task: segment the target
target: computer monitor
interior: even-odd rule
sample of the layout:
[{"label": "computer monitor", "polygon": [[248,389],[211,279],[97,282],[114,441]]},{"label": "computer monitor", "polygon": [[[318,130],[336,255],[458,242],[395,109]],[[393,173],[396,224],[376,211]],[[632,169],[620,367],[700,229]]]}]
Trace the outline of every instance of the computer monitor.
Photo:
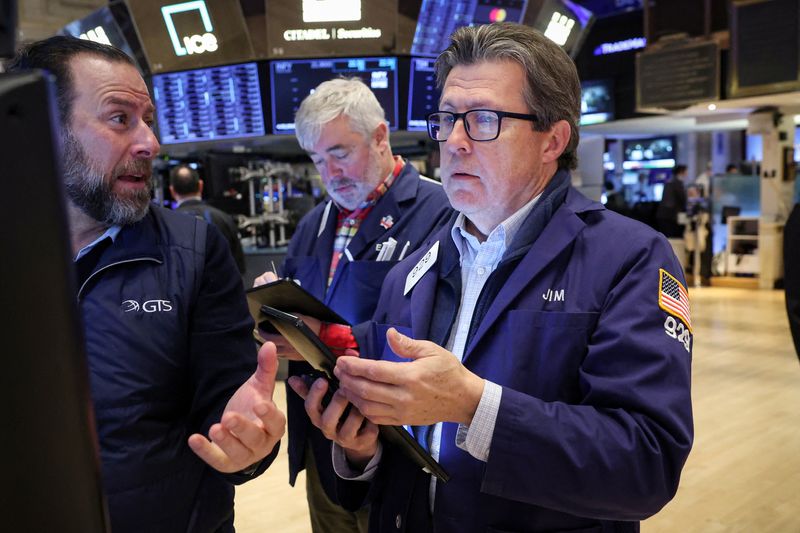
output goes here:
[{"label": "computer monitor", "polygon": [[657,137],[655,138],[628,140],[624,141],[623,146],[624,157],[623,164],[623,170],[656,169],[672,169],[676,163],[675,137]]},{"label": "computer monitor", "polygon": [[157,123],[160,142],[166,145],[178,143],[225,140],[263,136],[266,132],[266,119],[262,102],[262,90],[266,95],[265,73],[261,75],[257,62],[245,63],[154,75],[152,79],[154,103],[156,108]]},{"label": "computer monitor", "polygon": [[407,131],[427,131],[426,118],[428,114],[437,110],[441,92],[437,87],[434,66],[435,58],[416,58],[412,57],[410,61],[407,124]]},{"label": "computer monitor", "polygon": [[294,134],[295,130],[294,116],[302,101],[308,95],[322,82],[339,77],[358,77],[372,90],[384,110],[390,129],[394,130],[398,129],[398,59],[394,57],[361,57],[355,58],[286,60],[270,62],[270,76],[272,128],[274,134]]},{"label": "computer monitor", "polygon": [[[117,47],[138,62],[138,59],[122,32],[115,19],[109,6],[103,6],[85,17],[66,24],[57,34],[76,37]],[[139,64],[140,68],[146,71],[146,65]]]},{"label": "computer monitor", "polygon": [[3,370],[0,374],[0,405],[6,406],[4,417],[6,430],[0,446],[0,465],[4,487],[0,505],[4,531],[52,531],[76,533],[109,531],[101,487],[98,448],[93,420],[83,336],[76,304],[76,292],[56,139],[52,126],[57,115],[52,103],[55,99],[42,72],[0,74],[0,154],[5,178],[0,199],[0,223],[3,229],[0,239],[4,259],[0,263],[0,278],[6,281],[0,295],[2,310]]},{"label": "computer monitor", "polygon": [[150,67],[153,73],[168,72],[255,60],[254,53],[239,0],[198,0],[170,3],[159,0],[123,0],[139,37]]},{"label": "computer monitor", "polygon": [[603,123],[614,119],[614,101],[613,80],[590,80],[581,82],[581,109],[580,126],[586,125]]},{"label": "computer monitor", "polygon": [[453,31],[462,26],[467,26],[485,24],[496,22],[522,22],[529,0],[455,0],[446,2],[439,0],[422,0],[411,50],[412,55],[438,56],[449,44],[449,37]]}]

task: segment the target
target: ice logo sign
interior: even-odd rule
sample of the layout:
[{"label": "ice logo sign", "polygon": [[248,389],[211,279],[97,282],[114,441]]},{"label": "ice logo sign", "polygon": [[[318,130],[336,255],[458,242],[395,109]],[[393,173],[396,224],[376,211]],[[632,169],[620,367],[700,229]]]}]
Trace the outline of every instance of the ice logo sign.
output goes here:
[{"label": "ice logo sign", "polygon": [[575,20],[572,19],[565,15],[555,11],[544,33],[544,35],[562,47],[566,43],[575,24]]},{"label": "ice logo sign", "polygon": [[[206,4],[204,0],[195,0],[161,7],[161,11],[176,55],[181,56],[215,51],[219,48],[217,38],[213,33],[213,25]],[[173,19],[173,14],[197,11],[202,21],[205,32],[202,36],[197,34],[179,38]]]},{"label": "ice logo sign", "polygon": [[361,0],[302,0],[302,8],[303,20],[305,23],[314,22],[325,22],[356,21],[361,20]]}]

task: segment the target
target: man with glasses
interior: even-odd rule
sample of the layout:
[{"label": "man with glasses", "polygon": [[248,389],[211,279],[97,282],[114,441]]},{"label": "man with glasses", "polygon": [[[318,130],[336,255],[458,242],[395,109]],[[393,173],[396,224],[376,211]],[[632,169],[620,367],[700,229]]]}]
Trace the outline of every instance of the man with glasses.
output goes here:
[{"label": "man with glasses", "polygon": [[[340,500],[356,506],[363,498],[371,501],[370,531],[638,531],[638,522],[658,511],[674,496],[693,438],[690,392],[691,322],[681,268],[663,235],[608,210],[570,187],[570,169],[575,168],[581,90],[573,62],[560,48],[531,28],[506,23],[458,29],[437,61],[437,76],[443,88],[439,109],[428,117],[429,135],[440,143],[443,186],[459,217],[388,274],[372,322],[353,327],[362,357],[340,357],[335,370],[341,386],[326,409],[320,404],[327,385],[319,381],[309,389],[296,379],[290,384],[305,398],[310,419],[333,441]],[[385,445],[357,418],[363,414],[371,423],[413,426],[413,433],[451,476],[447,483],[438,482],[390,445]],[[349,401],[356,406],[344,422],[338,421]]]}]

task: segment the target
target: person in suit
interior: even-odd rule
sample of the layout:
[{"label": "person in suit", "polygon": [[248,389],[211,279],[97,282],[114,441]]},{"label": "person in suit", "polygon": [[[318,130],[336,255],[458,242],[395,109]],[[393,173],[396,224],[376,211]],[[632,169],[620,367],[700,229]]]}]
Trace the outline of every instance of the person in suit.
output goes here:
[{"label": "person in suit", "polygon": [[[370,531],[447,532],[520,531],[638,531],[640,521],[659,511],[674,495],[693,440],[690,380],[692,326],[682,269],[664,236],[583,196],[571,184],[570,170],[575,168],[581,89],[574,64],[560,47],[529,26],[501,23],[457,29],[435,66],[442,93],[438,111],[428,117],[428,135],[440,145],[442,185],[458,215],[387,275],[373,319],[351,328],[361,357],[340,356],[334,369],[340,386],[326,408],[320,402],[328,383],[290,378],[290,386],[304,397],[308,417],[334,444],[333,453],[339,500],[349,507],[371,502]],[[439,482],[391,444],[379,441],[376,424],[406,425],[451,476],[447,483]],[[349,402],[354,407],[341,419]]]},{"label": "person in suit", "polygon": [[[287,256],[282,264],[281,275],[294,280],[353,325],[372,317],[385,276],[399,261],[417,248],[431,233],[445,222],[452,212],[441,184],[421,175],[410,162],[392,153],[385,114],[375,96],[363,82],[355,78],[322,82],[301,104],[296,115],[297,138],[319,172],[329,198],[301,219],[289,245]],[[331,465],[331,443],[311,423],[305,412],[302,398],[287,388],[290,484],[294,483],[299,472],[305,469],[308,501],[313,531],[337,533],[367,531],[367,509],[349,512],[338,504],[335,488],[336,478]],[[289,376],[302,376],[313,369],[281,339],[270,336],[279,346],[279,355],[297,359],[289,362]],[[337,329],[331,326],[323,334],[323,340],[333,347],[347,347],[351,335],[337,336]],[[277,278],[269,271],[256,280],[256,286]]]},{"label": "person in suit", "polygon": [[172,196],[177,203],[177,211],[193,215],[217,227],[226,239],[228,243],[239,272],[243,274],[246,268],[244,255],[236,223],[232,216],[217,208],[206,203],[202,198],[204,184],[197,171],[188,165],[181,164],[174,167],[170,172],[170,182],[169,189]]},{"label": "person in suit", "polygon": [[665,185],[663,191],[662,198],[657,207],[656,214],[657,227],[667,238],[682,238],[684,233],[684,226],[678,222],[678,214],[686,212],[687,199],[687,195],[684,183],[687,175],[687,166],[680,164],[675,166],[672,178]]}]

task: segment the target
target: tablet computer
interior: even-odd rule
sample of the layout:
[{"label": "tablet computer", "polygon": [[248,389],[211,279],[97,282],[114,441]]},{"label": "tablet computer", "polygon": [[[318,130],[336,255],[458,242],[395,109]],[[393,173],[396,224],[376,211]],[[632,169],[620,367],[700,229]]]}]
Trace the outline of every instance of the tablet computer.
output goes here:
[{"label": "tablet computer", "polygon": [[[347,324],[347,322],[294,282],[287,280],[280,280],[248,291],[252,314],[259,328],[265,329],[263,323],[267,322],[293,346],[314,369],[325,375],[329,382],[328,402],[333,392],[338,389],[339,383],[333,372],[336,362],[336,357],[302,319],[292,313],[262,302],[254,313],[255,303],[267,301],[282,304],[300,314],[305,314],[327,322]],[[379,430],[382,438],[398,448],[427,472],[444,482],[449,481],[449,475],[433,457],[421,446],[407,429],[402,426],[379,425]]]}]

